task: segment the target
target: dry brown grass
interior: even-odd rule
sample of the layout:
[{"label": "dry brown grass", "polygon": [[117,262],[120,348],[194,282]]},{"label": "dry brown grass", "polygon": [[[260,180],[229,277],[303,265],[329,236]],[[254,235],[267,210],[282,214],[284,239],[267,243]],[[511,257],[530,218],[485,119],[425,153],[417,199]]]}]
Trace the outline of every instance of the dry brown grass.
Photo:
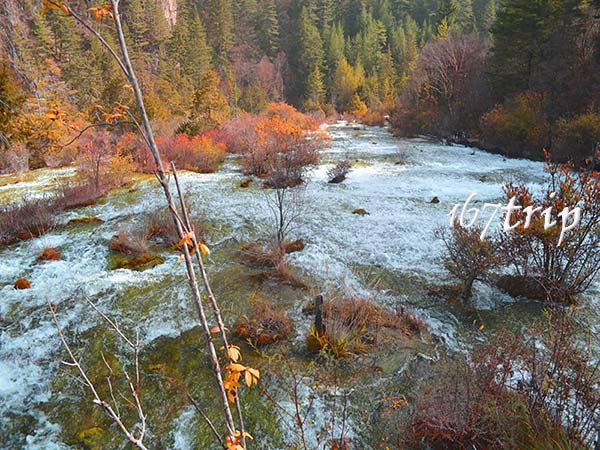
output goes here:
[{"label": "dry brown grass", "polygon": [[393,311],[381,306],[366,298],[356,297],[327,300],[323,305],[323,315],[325,327],[325,333],[318,333],[313,329],[307,338],[308,351],[315,352],[325,351],[332,354],[336,357],[344,357],[350,354],[366,353],[373,350],[378,344],[381,331],[385,329],[393,330],[407,337],[412,337],[421,333],[425,327],[424,322],[412,313],[408,313],[403,310]]},{"label": "dry brown grass", "polygon": [[132,227],[123,226],[118,230],[117,234],[113,236],[109,244],[109,249],[120,254],[130,256],[140,256],[146,254],[148,251],[147,243],[144,235]]},{"label": "dry brown grass", "polygon": [[275,304],[257,296],[253,296],[250,300],[252,311],[249,317],[243,317],[238,323],[236,327],[236,333],[240,338],[248,341],[254,345],[265,345],[288,339],[291,333],[291,323],[285,312]]}]

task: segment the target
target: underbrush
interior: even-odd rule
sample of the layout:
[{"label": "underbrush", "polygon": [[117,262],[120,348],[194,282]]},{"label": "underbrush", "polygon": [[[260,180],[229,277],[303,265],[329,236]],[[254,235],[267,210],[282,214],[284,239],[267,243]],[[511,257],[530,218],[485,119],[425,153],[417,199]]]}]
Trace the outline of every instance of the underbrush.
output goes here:
[{"label": "underbrush", "polygon": [[24,199],[20,202],[5,206],[0,209],[0,245],[9,245],[16,242],[33,238],[38,236],[46,232],[54,227],[56,223],[54,205],[57,199],[55,198],[40,198],[36,199]]},{"label": "underbrush", "polygon": [[506,331],[498,333],[491,341],[476,347],[468,362],[459,358],[430,370],[411,407],[409,425],[397,423],[397,435],[391,439],[398,442],[398,448],[442,450],[447,449],[582,449],[589,448],[596,436],[596,425],[600,417],[600,395],[597,390],[599,364],[587,345],[586,334],[572,313],[559,312],[551,314],[547,321],[535,325],[527,338]]},{"label": "underbrush", "polygon": [[58,192],[38,198],[24,198],[20,201],[0,208],[0,245],[9,245],[19,241],[26,240],[37,237],[53,228],[56,224],[56,214],[67,209],[72,209],[94,204],[99,194],[91,183],[82,183],[80,184],[68,184],[61,187]]},{"label": "underbrush", "polygon": [[341,358],[353,354],[367,353],[376,348],[386,330],[408,337],[421,334],[425,328],[425,324],[414,314],[403,310],[393,311],[378,305],[369,299],[360,297],[354,298],[334,298],[323,303],[320,319],[318,306],[312,311],[316,316],[315,325],[307,337],[307,348],[311,353],[325,352]]},{"label": "underbrush", "polygon": [[291,322],[284,310],[278,307],[273,303],[254,295],[250,298],[251,314],[242,318],[238,323],[235,331],[239,338],[249,341],[253,345],[260,346],[270,344],[288,339],[291,333]]}]

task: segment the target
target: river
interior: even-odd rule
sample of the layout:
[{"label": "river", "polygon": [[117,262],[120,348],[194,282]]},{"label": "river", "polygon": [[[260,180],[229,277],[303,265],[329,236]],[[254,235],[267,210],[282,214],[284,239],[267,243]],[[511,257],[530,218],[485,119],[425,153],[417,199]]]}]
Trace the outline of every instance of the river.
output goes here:
[{"label": "river", "polygon": [[[543,180],[543,163],[508,158],[458,146],[444,146],[423,140],[394,138],[386,129],[339,123],[327,127],[332,137],[332,146],[323,152],[323,162],[309,175],[303,194],[303,213],[291,236],[306,241],[305,251],[289,256],[293,271],[310,279],[310,288],[303,290],[270,282],[257,286],[234,256],[243,243],[273,235],[271,216],[263,189],[254,182],[247,190],[238,186],[243,177],[233,156],[214,174],[182,173],[182,181],[194,210],[206,219],[212,256],[207,264],[218,296],[230,324],[246,308],[248,294],[257,290],[284,305],[296,324],[291,347],[300,353],[309,324],[299,311],[313,295],[332,288],[367,296],[391,307],[408,306],[426,321],[436,343],[448,351],[465,351],[483,335],[478,326],[483,323],[489,331],[501,325],[520,326],[539,313],[539,305],[517,302],[491,287],[475,285],[476,316],[427,297],[426,286],[445,281],[446,276],[440,260],[442,244],[434,235],[435,228],[448,226],[448,215],[454,204],[463,202],[475,191],[481,203],[501,200],[503,183],[511,181],[539,188]],[[57,228],[38,238],[0,250],[0,444],[4,449],[126,448],[122,438],[113,429],[109,446],[94,447],[93,425],[101,413],[93,409],[85,392],[59,367],[64,355],[47,304],[57,305],[58,319],[84,361],[97,368],[101,348],[118,349],[84,299],[88,296],[129,331],[140,327],[145,350],[161,357],[147,356],[148,367],[175,361],[179,364],[173,375],[197,380],[196,393],[201,399],[208,372],[198,369],[198,380],[189,374],[197,368],[185,364],[181,353],[190,347],[196,322],[176,253],[165,254],[166,263],[144,272],[108,269],[108,242],[121,225],[140,223],[145,213],[163,206],[161,193],[152,177],[138,180],[135,191],[124,189],[113,192],[96,205],[60,214]],[[167,412],[168,397],[162,388],[151,389],[154,423],[163,448],[201,448],[202,437],[195,436],[198,422],[188,404],[175,402]],[[259,448],[276,448],[278,444],[267,436],[281,424],[265,419],[250,419]],[[353,168],[344,184],[327,184],[327,170],[340,158],[353,161]],[[63,260],[41,264],[35,258],[46,247],[60,247]],[[69,219],[84,216],[99,216],[103,224],[67,226]],[[46,170],[39,183],[29,182],[28,191],[43,190],[53,181]],[[17,291],[11,286],[18,277],[27,277],[33,288]],[[362,207],[370,214],[362,216],[351,213]],[[257,403],[267,417],[268,407],[255,399]],[[436,351],[432,344],[428,350],[432,358]],[[351,430],[357,437],[360,441],[360,430]],[[316,418],[313,432],[321,426]],[[430,203],[437,196],[440,203]]]}]

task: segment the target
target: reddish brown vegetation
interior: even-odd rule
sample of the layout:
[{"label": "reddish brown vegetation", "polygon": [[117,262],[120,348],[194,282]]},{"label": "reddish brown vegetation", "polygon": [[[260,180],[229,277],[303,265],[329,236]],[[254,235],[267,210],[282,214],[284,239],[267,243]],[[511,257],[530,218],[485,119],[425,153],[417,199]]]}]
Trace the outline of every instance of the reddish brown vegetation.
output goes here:
[{"label": "reddish brown vegetation", "polygon": [[325,302],[322,307],[323,315],[324,332],[318,332],[313,328],[307,338],[307,347],[309,351],[314,353],[325,351],[337,357],[342,357],[355,353],[364,353],[370,351],[377,345],[381,332],[385,329],[396,331],[407,337],[411,337],[422,332],[425,327],[424,323],[413,314],[402,311],[394,312],[376,304],[371,300],[363,298],[351,298],[342,300],[330,300]]},{"label": "reddish brown vegetation", "polygon": [[109,249],[120,254],[138,256],[146,254],[148,249],[143,235],[131,227],[121,227],[115,236],[114,235],[109,243]]},{"label": "reddish brown vegetation", "polygon": [[39,262],[48,261],[57,261],[61,259],[61,254],[59,250],[55,248],[45,248],[40,254],[37,258],[38,263]]},{"label": "reddish brown vegetation", "polygon": [[430,41],[422,50],[410,80],[407,84],[400,103],[391,119],[394,130],[400,134],[408,136],[419,134],[439,134],[448,135],[457,130],[477,130],[478,120],[487,107],[486,91],[483,85],[484,75],[483,71],[487,45],[475,34],[459,34],[452,31],[447,37]]},{"label": "reddish brown vegetation", "polygon": [[598,381],[598,366],[584,342],[578,343],[577,337],[581,331],[569,314],[553,315],[547,324],[535,328],[530,338],[523,338],[504,331],[493,342],[481,346],[474,352],[471,363],[452,365],[435,374],[420,394],[412,414],[412,424],[398,431],[399,443],[402,447],[419,448],[424,444],[431,449],[465,449],[476,448],[484,450],[524,448],[585,448],[594,436],[596,424],[600,413],[600,396],[596,388]]},{"label": "reddish brown vegetation", "polygon": [[240,320],[236,328],[236,334],[242,339],[250,341],[253,345],[265,345],[288,339],[291,332],[291,323],[285,312],[272,303],[260,298],[254,296],[250,301],[252,309],[251,315]]},{"label": "reddish brown vegetation", "polygon": [[211,173],[217,170],[218,166],[222,163],[225,157],[225,148],[224,144],[218,143],[206,135],[196,136],[190,137],[184,134],[179,134],[173,137],[158,136],[157,141],[161,154],[166,162],[174,161],[178,168],[203,173]]},{"label": "reddish brown vegetation", "polygon": [[132,157],[124,152],[118,144],[118,135],[107,131],[96,130],[87,132],[76,141],[79,152],[78,158],[79,174],[84,183],[88,183],[94,186],[97,195],[114,187],[120,187],[130,182],[134,167]]},{"label": "reddish brown vegetation", "polygon": [[444,261],[444,266],[451,276],[459,282],[455,290],[459,300],[466,304],[470,303],[474,281],[485,281],[492,270],[501,264],[502,258],[498,250],[498,244],[489,238],[484,240],[480,240],[481,230],[477,227],[466,228],[455,224],[450,235],[443,230],[438,231],[438,235],[443,241],[447,250],[447,255]]},{"label": "reddish brown vegetation", "polygon": [[97,204],[98,199],[108,191],[107,187],[102,184],[99,190],[95,184],[90,182],[88,183],[82,182],[84,183],[68,184],[62,187],[59,194],[59,203],[62,208],[66,210],[76,209]]},{"label": "reddish brown vegetation", "polygon": [[14,289],[20,290],[24,290],[32,288],[30,283],[27,279],[23,278],[19,278],[14,284]]},{"label": "reddish brown vegetation", "polygon": [[242,246],[240,255],[242,263],[250,267],[259,268],[276,268],[284,257],[284,253],[278,247],[269,249],[261,246],[256,243],[250,243]]},{"label": "reddish brown vegetation", "polygon": [[74,218],[69,220],[69,224],[84,224],[97,223],[95,224],[103,223],[104,221],[98,217],[81,217],[77,218]]},{"label": "reddish brown vegetation", "polygon": [[[600,172],[574,171],[571,165],[556,165],[547,163],[546,170],[549,175],[546,188],[541,196],[535,196],[526,186],[506,185],[506,198],[516,197],[518,204],[524,207],[532,206],[544,209],[551,208],[551,220],[558,225],[545,231],[545,219],[539,211],[533,214],[530,226],[525,229],[526,213],[522,210],[517,211],[513,220],[522,222],[515,230],[503,236],[502,250],[517,276],[527,278],[534,288],[529,296],[540,297],[536,293],[546,291],[546,299],[555,302],[574,303],[578,295],[586,291],[600,270],[600,194]],[[573,209],[576,205],[581,208],[581,224],[564,236],[563,242],[559,245],[562,228],[562,218],[558,215],[566,208]]]},{"label": "reddish brown vegetation", "polygon": [[284,245],[285,253],[289,254],[302,251],[305,247],[305,242],[301,239],[291,242],[286,242],[282,245]]},{"label": "reddish brown vegetation", "polygon": [[25,199],[20,203],[14,204],[6,206],[0,209],[0,245],[8,245],[16,242],[20,240],[26,240],[40,235],[52,228],[55,224],[55,218],[51,199]]}]

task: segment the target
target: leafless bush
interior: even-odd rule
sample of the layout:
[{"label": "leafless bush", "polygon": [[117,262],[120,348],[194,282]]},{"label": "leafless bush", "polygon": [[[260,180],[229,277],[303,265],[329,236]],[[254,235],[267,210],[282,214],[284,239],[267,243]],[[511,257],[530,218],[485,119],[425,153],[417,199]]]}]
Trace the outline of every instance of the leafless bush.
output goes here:
[{"label": "leafless bush", "polygon": [[143,233],[138,229],[132,226],[124,226],[119,229],[117,233],[111,240],[109,244],[110,250],[124,255],[137,256],[146,254],[148,250],[147,242]]},{"label": "leafless bush", "polygon": [[351,170],[351,163],[347,160],[341,160],[336,165],[328,170],[327,175],[329,179],[329,183],[335,184],[340,183],[344,181]]},{"label": "leafless bush", "polygon": [[1,152],[0,155],[0,172],[5,173],[13,173],[20,175],[27,171],[29,168],[29,151],[24,143],[16,142],[9,149]]},{"label": "leafless bush", "polygon": [[469,363],[456,361],[438,369],[420,392],[413,408],[410,424],[399,432],[403,448],[421,448],[422,444],[432,449],[468,449],[477,448],[482,450],[526,448],[546,448],[577,449],[590,448],[597,432],[597,424],[600,417],[600,395],[597,388],[600,377],[597,355],[592,354],[590,343],[574,319],[574,315],[556,311],[545,321],[533,327],[529,336],[525,338],[506,331],[498,332],[493,340],[476,348]]},{"label": "leafless bush", "polygon": [[[531,281],[532,286],[539,285],[546,293],[546,299],[555,302],[575,303],[577,296],[587,290],[600,271],[600,191],[600,172],[575,171],[573,166],[547,163],[546,168],[548,179],[542,195],[537,196],[525,186],[508,184],[505,189],[507,198],[515,197],[519,206],[540,208],[530,217],[530,226],[526,228],[523,224],[527,221],[526,213],[523,208],[514,215],[515,224],[518,220],[522,224],[503,236],[502,250],[518,277]],[[577,206],[581,209],[581,220],[579,226],[574,228],[564,236],[561,234],[563,230],[561,214],[566,207],[572,210]],[[545,230],[545,218],[541,211],[549,209],[552,223],[557,222],[557,226]]]},{"label": "leafless bush", "polygon": [[449,274],[459,282],[458,291],[459,299],[466,304],[470,303],[472,295],[472,288],[475,281],[486,281],[490,271],[502,263],[498,248],[498,244],[491,238],[480,240],[481,230],[476,227],[466,228],[456,224],[450,233],[443,229],[439,229],[436,233],[443,241],[447,250],[447,254],[444,260],[444,265]]},{"label": "leafless bush", "polygon": [[46,198],[30,199],[25,198],[20,202],[0,208],[0,245],[8,245],[21,240],[26,240],[41,235],[53,227],[56,223],[54,207],[56,200],[50,196]]},{"label": "leafless bush", "polygon": [[265,345],[288,339],[291,332],[291,322],[284,311],[276,305],[260,297],[253,296],[250,300],[252,311],[250,316],[241,318],[236,327],[236,334],[242,339],[247,340],[256,345]]}]

